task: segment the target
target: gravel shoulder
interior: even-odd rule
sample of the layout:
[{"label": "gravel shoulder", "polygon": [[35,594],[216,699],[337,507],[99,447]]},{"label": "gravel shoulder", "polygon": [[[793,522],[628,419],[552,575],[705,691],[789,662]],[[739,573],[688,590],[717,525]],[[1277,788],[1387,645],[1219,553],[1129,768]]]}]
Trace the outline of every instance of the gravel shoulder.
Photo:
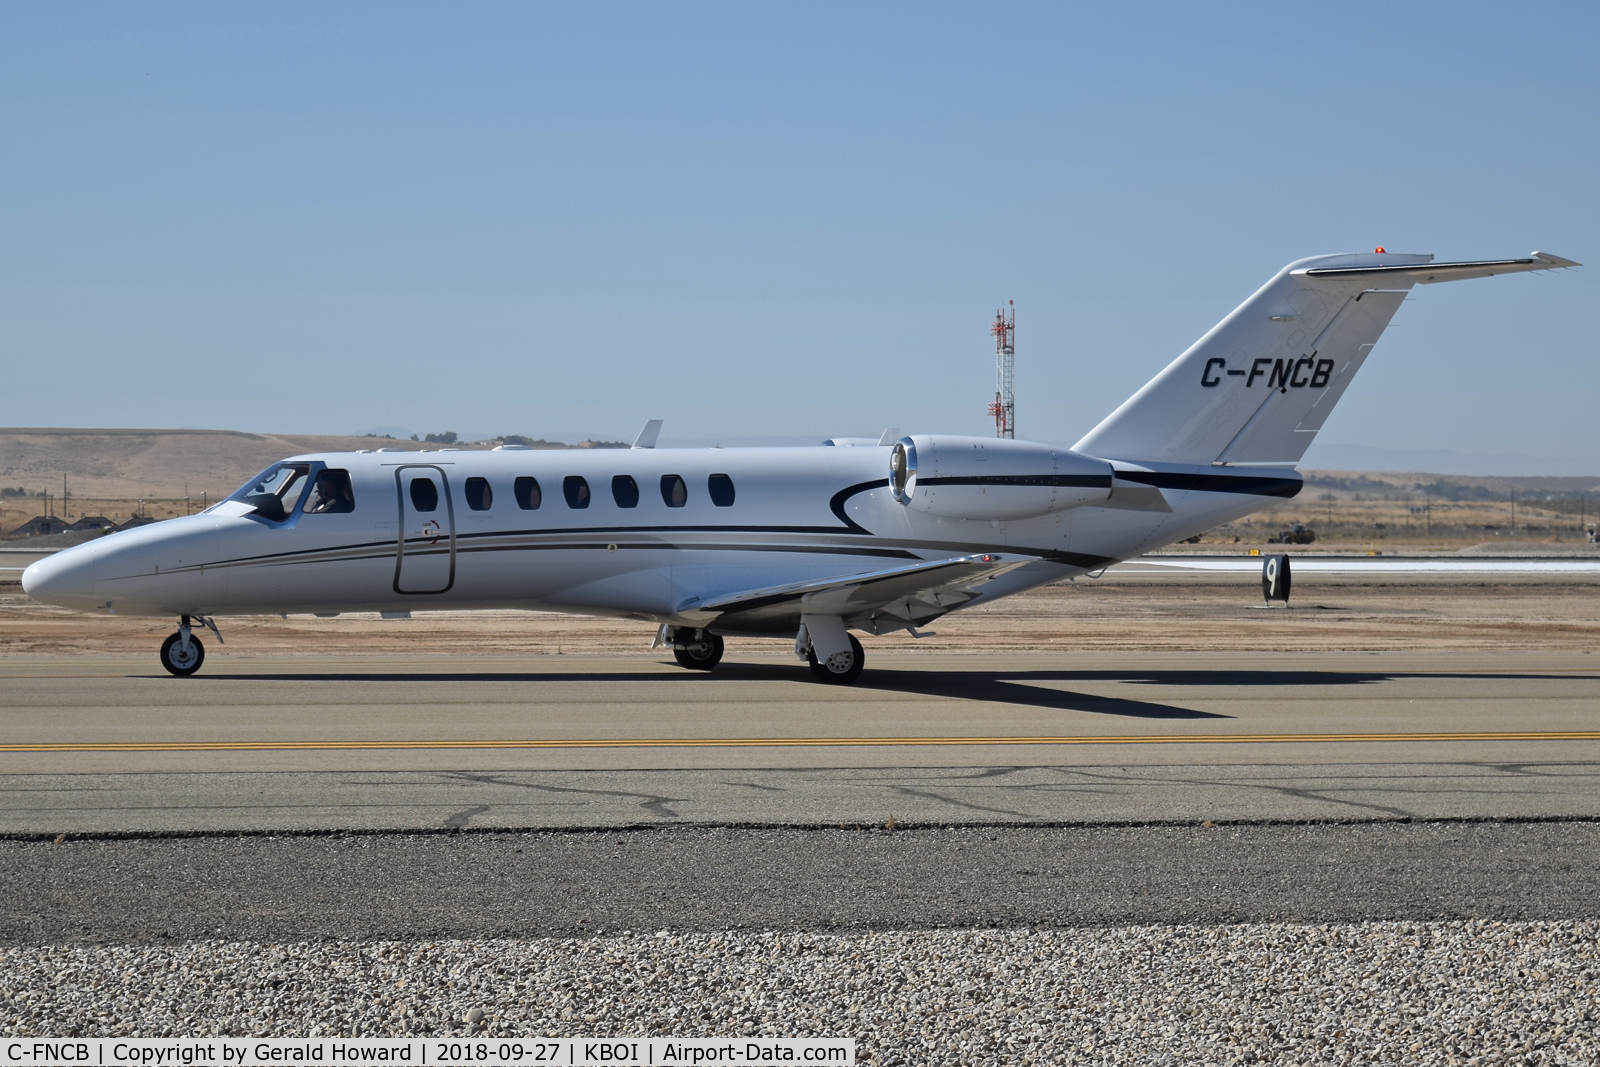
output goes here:
[{"label": "gravel shoulder", "polygon": [[940,931],[843,934],[650,932],[588,939],[297,942],[209,941],[173,946],[32,947],[0,949],[0,1030],[10,1035],[300,1035],[854,1036],[861,1062],[883,1064],[1252,1064],[1591,1064],[1597,1047],[1600,923],[1588,920],[1134,926],[1074,930]]}]

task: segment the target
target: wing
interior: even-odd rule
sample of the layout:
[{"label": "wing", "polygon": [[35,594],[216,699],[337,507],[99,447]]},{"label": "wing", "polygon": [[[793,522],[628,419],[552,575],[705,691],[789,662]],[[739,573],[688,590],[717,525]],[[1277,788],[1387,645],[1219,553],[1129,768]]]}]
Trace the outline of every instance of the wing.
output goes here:
[{"label": "wing", "polygon": [[927,622],[980,595],[982,585],[1005,573],[1035,561],[1033,557],[982,554],[920,563],[891,569],[691,599],[679,607],[678,614],[729,632],[780,633],[797,629],[801,614],[840,615],[847,625],[874,633],[885,633]]}]

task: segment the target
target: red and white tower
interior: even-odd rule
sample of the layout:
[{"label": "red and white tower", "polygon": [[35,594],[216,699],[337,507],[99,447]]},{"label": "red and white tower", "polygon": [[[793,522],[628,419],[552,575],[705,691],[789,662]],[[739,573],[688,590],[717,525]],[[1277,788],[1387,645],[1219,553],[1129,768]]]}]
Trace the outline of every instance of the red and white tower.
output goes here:
[{"label": "red and white tower", "polygon": [[996,387],[995,400],[989,407],[989,412],[995,420],[997,438],[1015,439],[1014,403],[1014,301],[1008,301],[1007,309],[997,311],[991,330],[996,342]]}]

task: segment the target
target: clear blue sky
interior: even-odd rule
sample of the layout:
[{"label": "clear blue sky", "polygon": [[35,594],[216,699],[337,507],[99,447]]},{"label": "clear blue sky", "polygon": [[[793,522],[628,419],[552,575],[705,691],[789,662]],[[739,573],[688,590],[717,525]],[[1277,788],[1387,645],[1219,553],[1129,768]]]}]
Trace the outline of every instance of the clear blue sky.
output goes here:
[{"label": "clear blue sky", "polygon": [[1001,300],[1017,301],[1020,435],[1071,443],[1291,258],[1377,246],[1462,258],[1550,251],[1596,265],[1575,273],[1420,288],[1326,427],[1325,440],[1385,447],[1593,458],[1600,473],[1596,188],[1600,188],[1600,9],[1591,4],[932,5],[810,4],[32,4],[9,4],[0,23],[0,425],[205,426],[297,432],[360,432],[374,427],[630,437],[648,417],[668,419],[665,440],[807,437],[880,431],[984,433],[993,369],[987,323]]}]

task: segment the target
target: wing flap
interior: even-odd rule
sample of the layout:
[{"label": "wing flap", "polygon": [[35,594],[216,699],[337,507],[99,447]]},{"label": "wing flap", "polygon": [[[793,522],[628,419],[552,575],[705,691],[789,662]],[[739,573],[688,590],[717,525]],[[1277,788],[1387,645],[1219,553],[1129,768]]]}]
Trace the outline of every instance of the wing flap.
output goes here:
[{"label": "wing flap", "polygon": [[770,629],[775,623],[792,618],[797,623],[801,614],[834,615],[849,619],[885,613],[908,624],[940,615],[981,594],[976,587],[1002,574],[1035,561],[1033,557],[985,554],[925,562],[889,569],[693,599],[679,606],[679,615],[710,620],[736,628]]}]

